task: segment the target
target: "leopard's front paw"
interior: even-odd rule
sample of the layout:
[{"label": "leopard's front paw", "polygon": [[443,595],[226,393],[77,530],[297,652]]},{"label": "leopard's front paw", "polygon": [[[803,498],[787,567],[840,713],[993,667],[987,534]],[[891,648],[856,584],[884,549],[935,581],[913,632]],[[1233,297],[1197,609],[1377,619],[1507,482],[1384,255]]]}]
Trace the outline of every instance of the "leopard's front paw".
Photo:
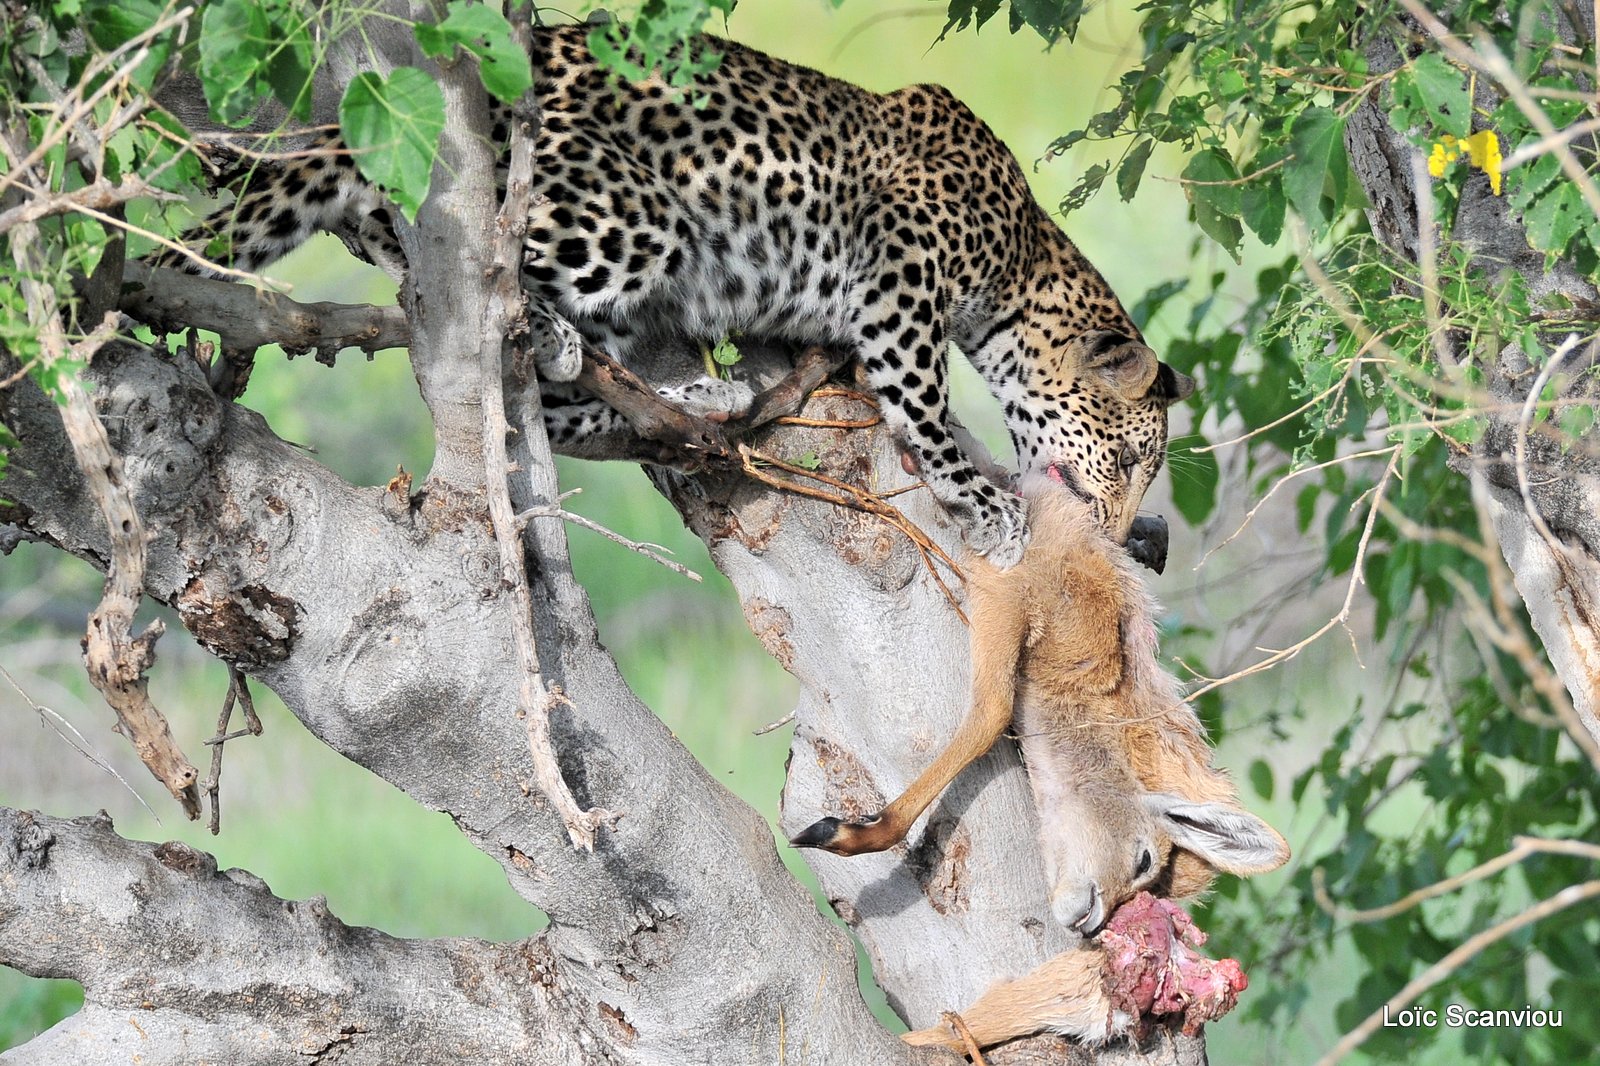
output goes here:
[{"label": "leopard's front paw", "polygon": [[1028,539],[1024,502],[1021,498],[997,489],[993,485],[985,484],[974,502],[971,517],[966,524],[964,539],[974,551],[986,557],[991,564],[1001,569],[1009,569],[1020,561]]},{"label": "leopard's front paw", "polygon": [[691,416],[718,422],[741,417],[748,412],[754,398],[753,391],[745,384],[706,376],[702,376],[696,380],[680,386],[665,387],[657,390],[658,395],[679,407]]},{"label": "leopard's front paw", "polygon": [[584,339],[575,327],[555,310],[534,300],[528,307],[529,344],[539,375],[543,380],[553,382],[567,382],[577,379],[582,366]]}]

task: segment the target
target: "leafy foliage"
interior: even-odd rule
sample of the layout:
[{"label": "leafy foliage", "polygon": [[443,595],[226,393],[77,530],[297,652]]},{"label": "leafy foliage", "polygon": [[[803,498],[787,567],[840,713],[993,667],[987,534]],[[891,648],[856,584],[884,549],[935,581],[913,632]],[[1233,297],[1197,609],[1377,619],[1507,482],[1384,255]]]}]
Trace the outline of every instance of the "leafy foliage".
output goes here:
[{"label": "leafy foliage", "polygon": [[446,20],[436,25],[419,24],[416,28],[416,39],[423,52],[434,58],[448,57],[458,45],[480,58],[479,71],[485,89],[502,102],[512,103],[533,84],[530,59],[515,42],[510,23],[497,10],[461,0],[451,0]]},{"label": "leafy foliage", "polygon": [[697,37],[715,14],[731,15],[735,0],[643,0],[635,7],[629,3],[611,9],[613,19],[589,32],[589,47],[602,66],[629,81],[639,81],[656,72],[672,87],[681,89],[691,85],[696,77],[715,70],[723,57],[709,40]]}]

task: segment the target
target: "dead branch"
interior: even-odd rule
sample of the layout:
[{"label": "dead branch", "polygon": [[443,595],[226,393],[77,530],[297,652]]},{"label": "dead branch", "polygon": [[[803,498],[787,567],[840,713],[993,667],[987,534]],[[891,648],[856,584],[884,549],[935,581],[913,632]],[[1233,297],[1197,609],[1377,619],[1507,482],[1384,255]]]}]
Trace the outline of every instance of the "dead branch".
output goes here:
[{"label": "dead branch", "polygon": [[527,509],[515,515],[515,523],[520,529],[534,518],[559,518],[595,532],[620,545],[696,582],[703,582],[702,575],[668,558],[663,554],[669,550],[660,545],[634,541],[583,515],[566,510],[557,503]]},{"label": "dead branch", "polygon": [[1223,686],[1292,659],[1307,647],[1335,628],[1344,626],[1347,630],[1357,588],[1365,582],[1364,571],[1365,557],[1380,509],[1379,504],[1396,469],[1402,450],[1400,444],[1390,448],[1380,450],[1378,454],[1388,453],[1390,458],[1378,482],[1362,499],[1369,495],[1373,497],[1358,545],[1344,599],[1338,612],[1314,632],[1292,645],[1279,649],[1256,649],[1267,653],[1263,659],[1221,678],[1204,678],[1206,683],[1185,697],[1192,701]]},{"label": "dead branch", "polygon": [[970,1029],[959,1013],[954,1011],[947,1011],[942,1013],[941,1020],[950,1026],[960,1038],[967,1056],[974,1066],[987,1066],[986,1061]]},{"label": "dead branch", "polygon": [[[113,450],[78,375],[66,372],[57,377],[62,401],[60,417],[77,465],[105,524],[110,550],[102,601],[90,615],[81,648],[89,678],[118,716],[118,726],[152,774],[165,785],[191,820],[199,816],[198,773],[180,749],[164,717],[149,698],[145,673],[155,660],[154,645],[164,631],[164,623],[155,620],[136,638],[131,629],[143,593],[146,545],[143,524],[124,479],[121,457]],[[40,281],[42,264],[38,263],[39,235],[35,221],[15,223],[9,239],[19,271],[29,318],[47,365],[60,366],[69,358],[87,364],[116,331],[116,316],[110,313],[93,334],[69,346],[53,288]],[[11,177],[36,178],[23,146],[7,132],[1,141],[12,166]]]},{"label": "dead branch", "polygon": [[52,195],[39,195],[0,214],[0,236],[18,225],[35,222],[51,216],[83,211],[86,207],[107,210],[117,207],[131,200],[144,198],[179,202],[183,197],[156,188],[137,177],[129,176],[114,184],[102,178],[79,189]]},{"label": "dead branch", "polygon": [[160,333],[175,333],[195,327],[218,333],[225,350],[245,350],[276,343],[291,355],[314,352],[318,361],[331,366],[338,351],[354,347],[370,354],[384,349],[407,347],[411,332],[400,307],[295,301],[282,294],[132,262],[127,264],[121,310]]},{"label": "dead branch", "polygon": [[563,778],[550,735],[549,718],[556,706],[573,706],[560,687],[545,681],[534,626],[534,612],[524,553],[524,522],[514,512],[507,483],[510,467],[506,443],[508,433],[503,384],[505,350],[510,336],[525,329],[525,294],[521,285],[522,252],[531,193],[527,175],[534,173],[533,134],[527,114],[518,114],[512,123],[507,184],[498,217],[487,277],[488,299],[479,342],[478,361],[482,399],[484,482],[503,581],[514,598],[513,621],[514,643],[519,669],[517,716],[523,721],[534,768],[536,785],[560,816],[574,848],[592,852],[597,828],[613,824],[622,815],[600,807],[583,809]]},{"label": "dead branch", "polygon": [[657,394],[651,386],[610,356],[586,344],[582,368],[575,382],[624,415],[637,434],[645,440],[662,445],[667,451],[692,463],[722,465],[731,462],[733,453],[722,431],[716,424],[689,415]]},{"label": "dead branch", "polygon": [[[220,833],[220,781],[224,748],[227,741],[247,735],[260,736],[263,728],[254,707],[245,676],[235,665],[229,664],[229,685],[219,717],[216,735],[204,742],[213,749],[210,770],[205,783],[205,789],[211,814],[208,823],[209,830],[214,836]],[[228,728],[236,701],[241,705],[246,721],[246,728],[229,733]]]},{"label": "dead branch", "polygon": [[749,411],[736,425],[743,433],[759,428],[773,421],[780,421],[794,416],[809,395],[817,392],[830,375],[842,367],[849,359],[844,354],[814,346],[805,349],[797,359],[793,371],[782,380],[756,396]]},{"label": "dead branch", "polygon": [[46,725],[71,748],[87,761],[115,780],[159,823],[160,818],[139,793],[112,765],[94,751],[89,742],[70,720],[52,708],[38,703],[4,666],[0,666],[0,674],[6,681],[39,717],[42,724]]}]

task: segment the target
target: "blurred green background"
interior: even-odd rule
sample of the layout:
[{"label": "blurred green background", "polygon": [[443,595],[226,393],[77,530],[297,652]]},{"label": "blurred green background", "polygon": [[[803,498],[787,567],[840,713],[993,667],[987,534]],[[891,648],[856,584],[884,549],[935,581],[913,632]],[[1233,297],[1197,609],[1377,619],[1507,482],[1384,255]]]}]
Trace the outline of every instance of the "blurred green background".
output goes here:
[{"label": "blurred green background", "polygon": [[[51,550],[25,544],[0,563],[0,661],[30,698],[54,710],[155,809],[155,817],[120,783],[92,765],[10,686],[0,682],[0,803],[70,816],[107,809],[125,835],[152,840],[180,838],[262,876],[281,897],[325,895],[339,918],[409,936],[456,935],[515,938],[535,932],[543,920],[509,890],[496,864],[470,846],[443,815],[425,811],[391,787],[321,746],[264,690],[257,695],[267,734],[228,746],[221,836],[185,822],[110,727],[112,718],[81,676],[76,640],[99,591],[99,574]],[[632,537],[668,546],[707,581],[695,585],[583,530],[571,531],[574,564],[589,589],[603,638],[637,692],[726,786],[774,820],[790,729],[751,735],[789,710],[796,687],[749,634],[730,588],[637,468],[563,462],[563,484],[585,490],[571,506]],[[1041,161],[1049,141],[1100,109],[1102,93],[1134,56],[1131,4],[1095,9],[1074,43],[1045,53],[1033,35],[1010,36],[998,25],[936,44],[943,6],[880,0],[850,0],[837,12],[821,0],[744,0],[726,30],[735,39],[881,91],[924,80],[945,84],[985,118],[1028,168],[1040,201],[1054,206],[1094,156]],[[244,402],[264,414],[275,430],[354,482],[381,485],[397,468],[426,472],[431,448],[427,423],[404,354],[346,355],[333,370],[306,360],[290,363],[263,352]],[[1070,234],[1129,302],[1160,281],[1218,269],[1211,252],[1191,260],[1186,206],[1178,185],[1156,182],[1125,210],[1104,198],[1071,220]],[[1284,671],[1230,689],[1226,698],[1256,705],[1233,714],[1219,761],[1240,770],[1267,750],[1269,710],[1319,686],[1329,714],[1342,716],[1369,681],[1356,677],[1334,706],[1326,705],[1329,663],[1352,672],[1347,650],[1319,645]],[[225,670],[196,649],[173,619],[152,678],[153,694],[192,757],[199,756],[226,689]],[[1306,1003],[1293,1031],[1266,1031],[1233,1017],[1209,1029],[1214,1062],[1261,1063],[1308,1060],[1338,1037],[1330,1005],[1357,980],[1335,958],[1326,968],[1327,1000]],[[1155,585],[1179,625],[1189,612],[1214,620],[1244,609],[1238,574],[1261,578],[1248,554],[1223,555],[1195,574],[1197,533],[1174,527],[1175,563]],[[391,300],[391,283],[323,237],[273,269],[302,299]],[[82,995],[70,982],[34,981],[0,968],[0,1050],[26,1039],[75,1008]],[[969,425],[997,451],[1008,452],[994,403],[963,364],[955,403]],[[1270,764],[1285,781],[1318,752],[1331,725],[1321,721],[1308,737],[1271,741]],[[1276,804],[1254,803],[1299,847],[1315,824],[1315,809],[1298,816],[1279,790]],[[1224,504],[1218,526],[1231,529],[1250,502],[1236,498]],[[1184,162],[1177,153],[1151,162],[1151,173],[1170,178]],[[1148,331],[1158,350],[1168,327],[1159,316]],[[1162,485],[1148,509],[1170,512]],[[781,847],[799,877],[810,880],[790,849]],[[1187,476],[1179,453],[1170,476]],[[1163,315],[1186,313],[1177,301]]]}]

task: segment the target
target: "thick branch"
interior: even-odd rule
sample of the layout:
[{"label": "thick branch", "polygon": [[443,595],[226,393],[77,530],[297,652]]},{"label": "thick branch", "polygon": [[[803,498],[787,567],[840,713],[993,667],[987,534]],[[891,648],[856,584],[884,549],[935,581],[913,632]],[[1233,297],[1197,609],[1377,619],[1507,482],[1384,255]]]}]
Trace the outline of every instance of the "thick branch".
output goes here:
[{"label": "thick branch", "polygon": [[0,963],[35,976],[73,979],[85,985],[87,1008],[23,1047],[0,1056],[10,1066],[111,1061],[182,1065],[203,1061],[243,1062],[241,1035],[257,1049],[250,1061],[372,1063],[510,1062],[581,1066],[626,1060],[631,1038],[627,1024],[608,1014],[586,969],[560,961],[544,936],[508,945],[466,939],[406,940],[340,922],[322,899],[283,901],[256,877],[238,869],[219,874],[214,857],[174,842],[154,846],[117,837],[107,817],[63,820],[0,807]]},{"label": "thick branch", "polygon": [[224,349],[241,351],[276,343],[292,355],[315,351],[320,362],[330,362],[339,350],[353,346],[369,353],[409,345],[409,328],[400,307],[297,302],[281,294],[130,262],[126,265],[121,309],[159,332],[180,332],[194,327],[218,332]]}]

